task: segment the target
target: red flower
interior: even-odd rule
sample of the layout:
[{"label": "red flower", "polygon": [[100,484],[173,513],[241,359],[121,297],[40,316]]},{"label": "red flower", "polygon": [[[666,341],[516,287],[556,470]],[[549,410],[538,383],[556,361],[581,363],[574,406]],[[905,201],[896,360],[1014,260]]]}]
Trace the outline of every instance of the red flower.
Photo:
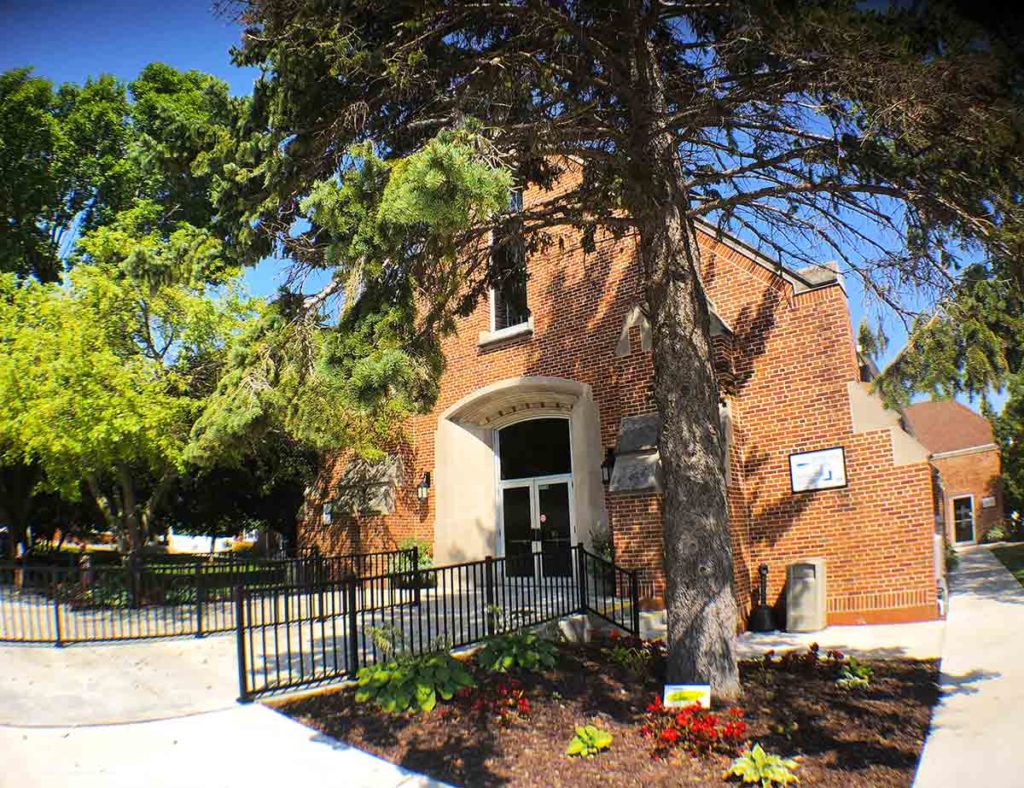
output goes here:
[{"label": "red flower", "polygon": [[675,743],[679,737],[679,733],[673,728],[666,728],[661,734],[661,739],[667,742],[671,743]]}]

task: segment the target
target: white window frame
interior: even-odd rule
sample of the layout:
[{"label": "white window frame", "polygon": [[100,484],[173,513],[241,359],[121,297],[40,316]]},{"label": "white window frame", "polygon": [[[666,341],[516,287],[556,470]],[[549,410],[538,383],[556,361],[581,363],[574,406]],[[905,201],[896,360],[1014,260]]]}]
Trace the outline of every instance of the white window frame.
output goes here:
[{"label": "white window frame", "polygon": [[[489,291],[489,333],[487,337],[487,341],[493,341],[531,332],[533,328],[533,317],[531,312],[525,321],[500,329],[496,329],[496,289],[492,286]],[[522,190],[513,188],[510,192],[510,205],[514,195],[519,195],[519,211],[522,211]],[[494,233],[492,229],[489,233],[489,250],[494,244]],[[527,288],[527,312],[529,312],[529,294]],[[526,263],[525,259],[523,263],[525,269]]]},{"label": "white window frame", "polygon": [[[977,540],[977,520],[973,494],[963,494],[961,495],[955,495],[950,498],[950,519],[952,531],[952,536],[954,544],[974,544]],[[967,500],[970,502],[971,514],[971,537],[969,540],[957,541],[956,502],[960,500]]]}]

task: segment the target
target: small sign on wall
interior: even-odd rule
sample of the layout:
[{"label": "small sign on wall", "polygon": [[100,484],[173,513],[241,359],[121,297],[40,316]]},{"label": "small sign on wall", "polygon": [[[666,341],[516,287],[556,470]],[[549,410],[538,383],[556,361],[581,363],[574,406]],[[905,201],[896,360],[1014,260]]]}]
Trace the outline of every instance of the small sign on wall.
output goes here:
[{"label": "small sign on wall", "polygon": [[789,456],[792,493],[831,489],[845,487],[847,483],[845,460],[845,452],[843,446],[810,452],[794,453]]},{"label": "small sign on wall", "polygon": [[994,508],[996,505],[996,500],[994,496],[987,496],[981,498],[981,504],[982,508]]}]

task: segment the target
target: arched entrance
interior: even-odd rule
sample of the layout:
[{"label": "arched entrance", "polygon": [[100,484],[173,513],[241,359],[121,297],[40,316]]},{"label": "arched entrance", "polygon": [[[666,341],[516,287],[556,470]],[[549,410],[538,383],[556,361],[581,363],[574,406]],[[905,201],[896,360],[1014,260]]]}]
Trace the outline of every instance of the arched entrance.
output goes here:
[{"label": "arched entrance", "polygon": [[[437,563],[454,563],[531,549],[535,542],[550,542],[548,567],[555,573],[557,563],[554,534],[534,540],[535,525],[558,527],[558,540],[588,541],[592,534],[608,529],[600,467],[603,456],[598,412],[588,385],[564,378],[529,376],[506,379],[481,387],[449,407],[438,417],[434,461],[435,519],[434,558]],[[509,529],[505,529],[505,488],[510,506]],[[564,536],[565,506],[568,510],[568,536]],[[503,453],[506,457],[504,475],[501,462]]]},{"label": "arched entrance", "polygon": [[[568,418],[537,418],[513,423],[496,431],[495,439],[498,480],[498,548],[506,558],[506,574],[525,578],[539,573],[546,577],[566,577],[571,575],[570,549],[575,537],[573,514],[573,486],[570,423]],[[532,556],[541,553],[539,562]]]}]

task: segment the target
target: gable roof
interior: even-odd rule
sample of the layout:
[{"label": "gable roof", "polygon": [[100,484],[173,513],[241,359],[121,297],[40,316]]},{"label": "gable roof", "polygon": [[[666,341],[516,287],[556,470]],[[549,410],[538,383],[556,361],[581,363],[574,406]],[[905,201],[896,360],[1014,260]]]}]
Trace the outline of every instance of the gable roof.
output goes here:
[{"label": "gable roof", "polygon": [[909,405],[903,409],[903,417],[908,431],[933,454],[973,448],[995,444],[992,427],[989,421],[969,408],[954,400],[937,400]]}]

